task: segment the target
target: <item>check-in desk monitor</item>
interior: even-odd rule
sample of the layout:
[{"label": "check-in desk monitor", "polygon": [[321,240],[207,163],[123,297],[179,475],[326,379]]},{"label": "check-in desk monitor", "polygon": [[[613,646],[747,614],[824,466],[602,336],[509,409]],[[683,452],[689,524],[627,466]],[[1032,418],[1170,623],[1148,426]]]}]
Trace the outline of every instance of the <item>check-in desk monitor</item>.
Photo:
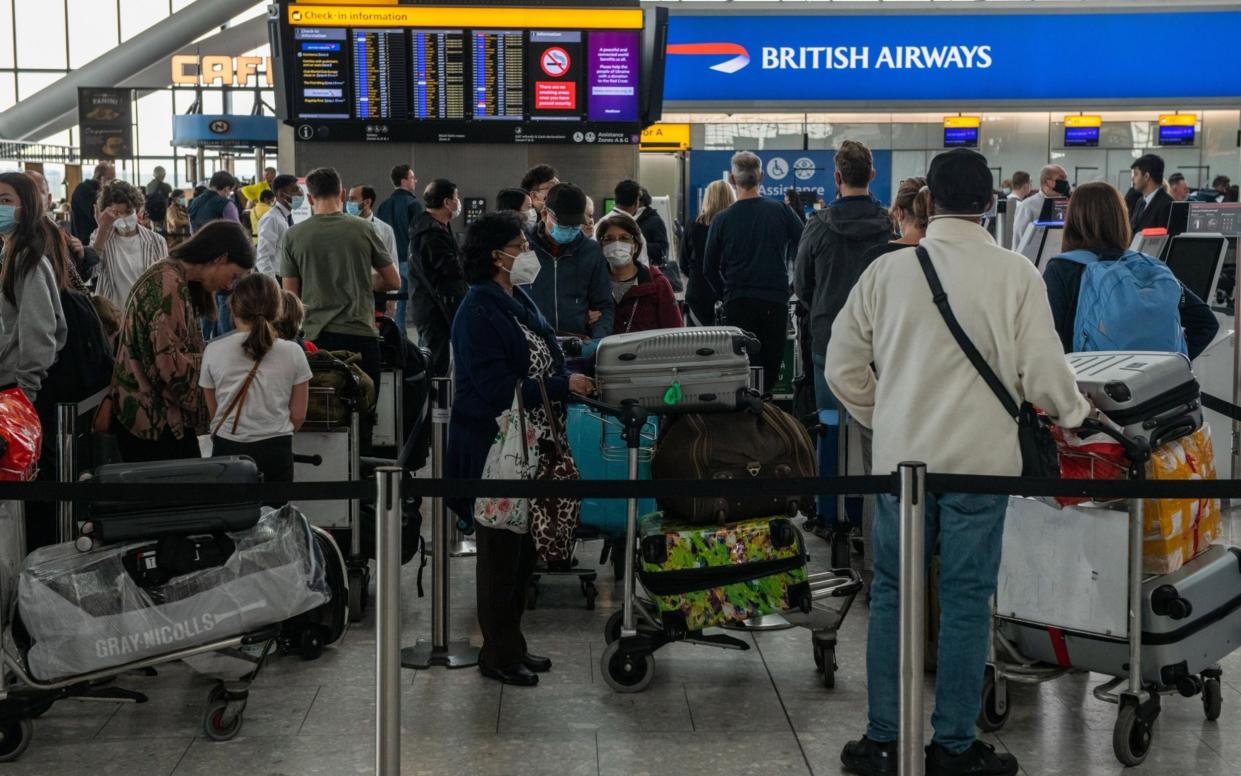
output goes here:
[{"label": "check-in desk monitor", "polygon": [[1167,265],[1184,286],[1210,305],[1215,298],[1215,294],[1227,250],[1227,238],[1221,234],[1187,234],[1171,238],[1167,254]]},{"label": "check-in desk monitor", "polygon": [[1064,222],[1069,200],[1065,198],[1049,198],[1044,201],[1039,219],[1029,226],[1019,247],[1018,252],[1025,256],[1041,270],[1045,270],[1048,260],[1062,252],[1061,248]]},{"label": "check-in desk monitor", "polygon": [[1171,237],[1167,228],[1147,228],[1135,234],[1130,246],[1130,250],[1161,259],[1166,259],[1166,253]]}]

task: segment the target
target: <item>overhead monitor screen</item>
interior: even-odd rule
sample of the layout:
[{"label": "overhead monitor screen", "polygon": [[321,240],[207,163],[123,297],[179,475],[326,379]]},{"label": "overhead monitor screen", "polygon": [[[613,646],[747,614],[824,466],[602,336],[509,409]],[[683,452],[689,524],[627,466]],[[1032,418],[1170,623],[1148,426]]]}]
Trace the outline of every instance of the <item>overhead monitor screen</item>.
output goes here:
[{"label": "overhead monitor screen", "polygon": [[1195,126],[1179,126],[1181,125],[1165,126],[1160,125],[1159,130],[1158,143],[1162,146],[1193,146],[1195,142]]},{"label": "overhead monitor screen", "polygon": [[1072,127],[1066,126],[1064,129],[1064,147],[1096,147],[1099,145],[1100,133],[1100,127]]},{"label": "overhead monitor screen", "polygon": [[1174,238],[1168,251],[1167,264],[1179,281],[1201,299],[1210,304],[1214,298],[1214,292],[1226,243],[1223,237],[1214,237],[1180,236]]},{"label": "overhead monitor screen", "polygon": [[1185,231],[1192,233],[1215,233],[1230,236],[1241,235],[1241,203],[1189,203],[1189,214]]},{"label": "overhead monitor screen", "polygon": [[975,148],[978,146],[979,134],[979,128],[975,127],[944,127],[944,147],[948,148],[959,147]]},{"label": "overhead monitor screen", "polygon": [[644,25],[650,12],[623,0],[610,7],[544,8],[505,6],[484,10],[459,6],[431,6],[400,2],[376,7],[281,2],[269,28],[278,38],[285,121],[293,126],[299,140],[373,140],[407,142],[559,142],[613,144],[638,143],[648,84],[643,72]]}]

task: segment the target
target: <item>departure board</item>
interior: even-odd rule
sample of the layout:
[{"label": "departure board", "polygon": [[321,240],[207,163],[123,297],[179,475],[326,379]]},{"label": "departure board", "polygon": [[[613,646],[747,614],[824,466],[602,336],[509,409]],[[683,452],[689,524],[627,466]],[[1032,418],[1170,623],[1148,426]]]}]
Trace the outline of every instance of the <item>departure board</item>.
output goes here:
[{"label": "departure board", "polygon": [[520,120],[524,117],[525,101],[524,53],[523,48],[524,36],[521,32],[509,31],[474,31],[473,36],[473,117],[477,119],[499,119]]},{"label": "departure board", "polygon": [[295,36],[297,55],[296,80],[298,87],[295,91],[297,115],[303,118],[330,119],[350,119],[351,115],[347,90],[349,85],[348,55],[346,51],[347,31],[343,29],[321,28],[297,28]]},{"label": "departure board", "polygon": [[413,118],[418,119],[437,119],[461,121],[467,119],[466,102],[466,70],[465,33],[460,30],[419,30],[411,33],[413,85]]},{"label": "departure board", "polygon": [[404,32],[388,30],[353,30],[352,37],[354,79],[354,116],[359,119],[407,119],[409,115],[409,69]]}]

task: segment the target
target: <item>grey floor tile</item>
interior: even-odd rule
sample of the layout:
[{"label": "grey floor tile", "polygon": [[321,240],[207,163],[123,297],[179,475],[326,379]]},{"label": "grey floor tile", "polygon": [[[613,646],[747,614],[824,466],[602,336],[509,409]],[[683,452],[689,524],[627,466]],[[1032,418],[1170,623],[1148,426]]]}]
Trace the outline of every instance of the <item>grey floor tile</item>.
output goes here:
[{"label": "grey floor tile", "polygon": [[1017,758],[1023,769],[1030,776],[1110,776],[1148,774],[1167,776],[1173,774],[1216,775],[1233,774],[1237,772],[1235,763],[1227,766],[1219,754],[1193,733],[1173,731],[1160,732],[1157,724],[1155,738],[1146,761],[1141,767],[1126,769],[1114,758],[1111,732],[1095,731],[1073,734],[1045,730],[1022,733],[1000,732],[997,736]]},{"label": "grey floor tile", "polygon": [[501,703],[499,732],[503,734],[518,733],[571,732],[606,730],[665,732],[693,732],[690,710],[682,687],[652,687],[641,693],[618,694],[599,682],[587,690],[552,687],[518,688],[505,687]]},{"label": "grey floor tile", "polygon": [[37,720],[34,735],[30,747],[19,761],[0,765],[0,771],[6,776],[169,776],[191,744],[190,738],[119,741],[87,741],[75,743],[40,741]]},{"label": "grey floor tile", "polygon": [[775,732],[791,732],[791,728],[780,699],[773,687],[735,686],[728,682],[717,686],[687,686],[685,691],[689,704],[695,732],[729,732],[746,736],[753,734],[760,735]]},{"label": "grey floor tile", "polygon": [[473,776],[598,776],[597,738],[593,732],[572,733],[529,735],[488,734],[462,738],[449,736],[417,737],[406,736],[402,742],[402,776],[457,776],[464,773]]},{"label": "grey floor tile", "polygon": [[627,734],[614,731],[599,732],[599,776],[808,776],[809,771],[796,738],[790,733],[762,733],[760,739],[737,734],[712,732]]},{"label": "grey floor tile", "polygon": [[[402,730],[411,733],[495,733],[500,699],[500,686],[493,682],[484,682],[479,676],[453,676],[445,672],[429,679],[421,676],[403,690],[401,712]],[[373,685],[352,687],[334,686],[322,687],[299,732],[300,737],[326,737],[349,735],[369,739],[374,736],[375,705],[375,691]]]},{"label": "grey floor tile", "polygon": [[201,740],[195,741],[174,771],[172,776],[218,776],[222,774],[244,774],[248,776],[372,776],[374,772],[374,739],[354,736],[332,736],[328,737],[285,737],[241,738],[228,742],[218,743]]},{"label": "grey floor tile", "polygon": [[[207,706],[206,691],[199,687],[155,696],[147,703],[121,706],[97,735],[102,739],[131,739],[200,736]],[[269,686],[252,689],[244,714],[242,733],[248,737],[283,736],[296,735],[319,691],[316,687],[292,686],[287,687]]]},{"label": "grey floor tile", "polygon": [[110,703],[83,702],[71,700],[57,702],[47,713],[34,722],[37,728],[37,739],[44,743],[55,741],[76,742],[94,738],[114,715],[122,704]]}]

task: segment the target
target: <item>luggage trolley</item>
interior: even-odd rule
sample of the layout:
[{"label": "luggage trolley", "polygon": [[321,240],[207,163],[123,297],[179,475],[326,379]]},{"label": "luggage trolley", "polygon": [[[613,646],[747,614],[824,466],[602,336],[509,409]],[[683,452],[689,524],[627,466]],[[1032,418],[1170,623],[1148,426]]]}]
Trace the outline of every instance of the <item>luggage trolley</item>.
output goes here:
[{"label": "luggage trolley", "polygon": [[[294,435],[295,481],[337,481],[362,479],[360,419],[359,408],[360,384],[347,364],[334,360],[325,365],[312,362],[312,369],[331,370],[344,376],[346,389],[339,394],[329,388],[310,388],[310,404],[319,403],[323,409],[314,416],[326,419],[338,417],[343,409],[344,421],[308,421]],[[349,615],[352,622],[362,622],[367,604],[370,573],[368,560],[362,546],[361,504],[356,500],[337,500],[293,504],[314,526],[327,530],[335,536],[348,535],[346,565],[348,577]]]},{"label": "luggage trolley", "polygon": [[[605,627],[606,648],[601,658],[601,668],[606,682],[614,691],[628,693],[640,692],[648,686],[654,675],[654,652],[666,644],[679,641],[742,651],[750,649],[746,642],[725,634],[706,634],[701,631],[675,632],[664,625],[653,604],[639,597],[637,590],[638,546],[637,535],[638,499],[628,499],[625,537],[622,609],[611,616]],[[825,686],[834,687],[836,634],[862,585],[859,575],[850,568],[808,575],[811,604],[806,610],[786,614],[792,623],[811,629],[816,666],[823,670]],[[629,481],[637,481],[643,429],[650,413],[635,400],[627,400],[618,408],[575,396],[578,401],[619,419],[627,449]]]},{"label": "luggage trolley", "polygon": [[[1104,511],[1082,530],[1103,535],[1097,542],[1072,536],[1065,540],[1076,545],[1075,559],[1083,554],[1083,545],[1112,547],[1114,555],[1127,554],[1127,570],[1123,579],[1099,580],[1100,589],[1089,596],[1091,605],[1105,604],[1091,619],[1060,612],[1049,617],[1031,611],[997,612],[977,725],[986,733],[1002,729],[1010,713],[1007,683],[1036,684],[1053,680],[1075,670],[1087,670],[1115,677],[1093,690],[1094,698],[1120,707],[1113,733],[1113,753],[1127,767],[1144,762],[1153,740],[1153,726],[1160,712],[1160,696],[1176,693],[1186,697],[1201,695],[1206,720],[1215,721],[1222,711],[1221,668],[1209,661],[1210,651],[1224,644],[1236,646],[1241,629],[1224,618],[1185,638],[1191,648],[1180,647],[1188,658],[1170,666],[1144,660],[1144,652],[1151,649],[1167,658],[1165,634],[1154,631],[1146,617],[1170,620],[1174,629],[1192,613],[1192,605],[1169,583],[1199,565],[1226,560],[1231,568],[1241,563],[1241,550],[1216,547],[1190,561],[1180,572],[1164,576],[1143,574],[1144,515],[1142,499],[1132,499],[1118,521],[1108,517],[1117,513]],[[1144,439],[1134,440],[1096,421],[1088,420],[1083,428],[1105,434],[1124,446],[1132,480],[1141,480],[1152,448]],[[1028,530],[1054,534],[1052,527],[1033,523]],[[1123,529],[1128,539],[1119,543],[1113,539]],[[1064,628],[1066,620],[1083,620]],[[1064,518],[1082,523],[1080,516]],[[1118,616],[1123,605],[1128,615]],[[1038,502],[1031,505],[1051,510]],[[1057,619],[1055,627],[1045,621]],[[1019,519],[1010,524],[1032,521]]]}]

